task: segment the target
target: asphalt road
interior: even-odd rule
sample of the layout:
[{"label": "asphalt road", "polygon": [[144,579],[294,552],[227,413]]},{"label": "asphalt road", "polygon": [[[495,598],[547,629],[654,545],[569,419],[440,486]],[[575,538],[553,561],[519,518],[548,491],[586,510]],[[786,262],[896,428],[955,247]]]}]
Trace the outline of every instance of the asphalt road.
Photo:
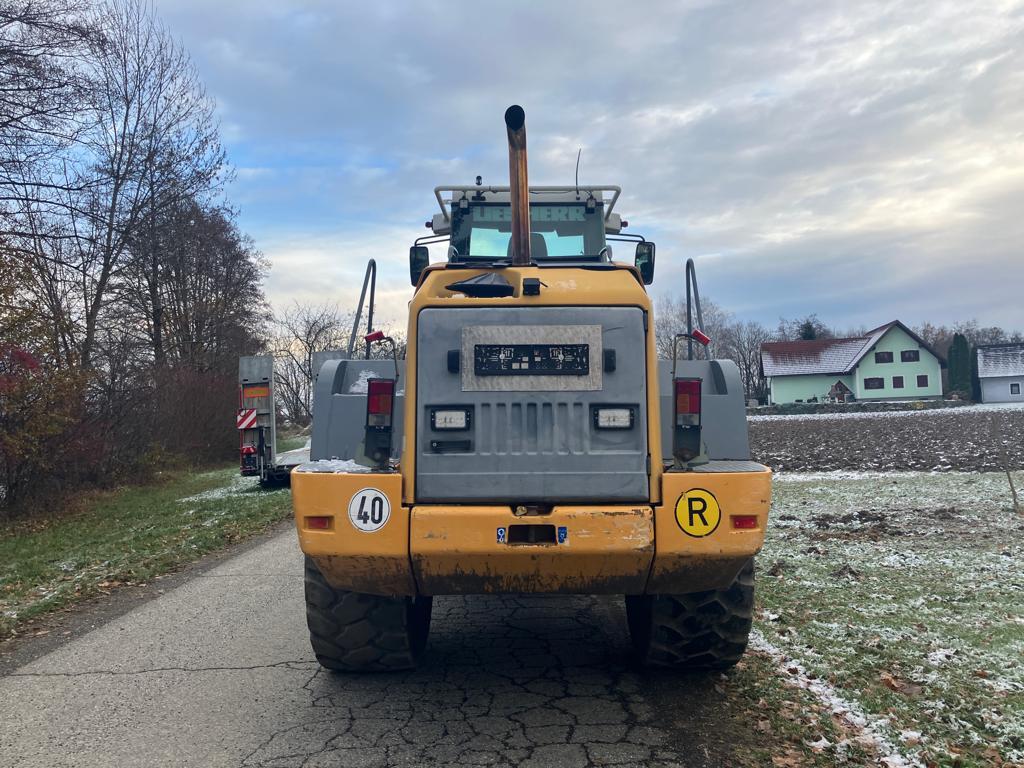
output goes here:
[{"label": "asphalt road", "polygon": [[553,766],[720,766],[730,762],[726,748],[716,740],[722,724],[715,675],[681,676],[632,668],[621,601],[602,598],[543,596],[486,596],[436,598],[430,644],[419,671],[386,675],[335,675],[320,669],[309,650],[303,611],[301,560],[293,532],[287,531],[246,551],[0,678],[0,766],[360,766],[480,765]]}]

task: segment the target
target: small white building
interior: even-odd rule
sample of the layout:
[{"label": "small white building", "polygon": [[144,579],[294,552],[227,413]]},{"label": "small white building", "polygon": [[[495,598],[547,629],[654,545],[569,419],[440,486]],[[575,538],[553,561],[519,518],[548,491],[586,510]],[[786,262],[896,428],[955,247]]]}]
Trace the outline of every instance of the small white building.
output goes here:
[{"label": "small white building", "polygon": [[977,366],[982,402],[987,403],[1016,402],[1024,402],[1024,343],[987,345],[976,348]]}]

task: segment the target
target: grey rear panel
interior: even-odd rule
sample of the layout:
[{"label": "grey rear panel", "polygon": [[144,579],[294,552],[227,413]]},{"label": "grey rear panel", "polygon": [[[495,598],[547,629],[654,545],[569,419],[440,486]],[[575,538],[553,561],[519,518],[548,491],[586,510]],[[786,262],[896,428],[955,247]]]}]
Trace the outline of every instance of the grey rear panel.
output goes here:
[{"label": "grey rear panel", "polygon": [[[644,312],[634,307],[491,307],[483,308],[428,308],[420,311],[418,327],[416,498],[421,502],[608,502],[645,501],[649,499]],[[590,373],[586,376],[544,375],[475,376],[470,350],[479,342],[520,344],[530,343],[588,344]],[[598,430],[593,423],[594,406],[622,406],[634,409],[633,427],[620,430]],[[471,422],[468,430],[453,432],[432,428],[431,410],[448,406],[469,409]],[[460,352],[460,371],[451,373],[448,365],[449,350]],[[605,370],[603,351],[615,350],[615,370]]]},{"label": "grey rear panel", "polygon": [[[584,431],[568,429],[570,412],[578,421],[580,408],[586,411],[586,399],[599,393],[589,392],[475,392],[462,394],[458,375],[448,373],[446,362],[447,348],[421,347],[421,369],[430,372],[420,380],[420,403],[432,379],[437,390],[454,381],[453,388],[436,393],[448,404],[469,404],[468,395],[477,396],[487,407],[488,423],[475,418],[474,441],[478,430],[494,443],[484,445],[491,474],[488,483],[519,460],[564,473],[573,469],[586,481],[615,485],[623,479],[614,473],[608,481],[591,467],[590,457],[603,466],[609,455],[617,462],[620,454],[602,454],[603,437],[614,433],[596,431],[599,443],[591,444],[592,454],[579,453],[583,446]],[[316,378],[311,459],[363,459],[362,450],[367,396],[359,381],[369,375],[394,376],[393,362],[378,360],[328,360]],[[702,361],[678,361],[677,375],[702,378],[702,435],[710,460],[749,461],[750,457],[742,387],[737,368],[731,360]],[[663,459],[671,460],[672,417],[671,361],[658,361],[658,378]],[[488,469],[455,464],[458,454],[422,457],[422,447],[416,448],[421,458],[440,459],[433,470],[459,489],[477,483]],[[616,350],[616,372],[603,375],[602,384],[613,382],[628,362],[634,371],[643,371],[644,343],[631,344],[628,355],[615,332],[603,329],[603,345]],[[635,377],[637,390],[629,395],[630,402],[639,403],[638,420],[641,440],[620,456],[627,463],[637,461],[636,447],[640,445],[646,463],[646,403],[643,395],[645,380]],[[393,458],[401,458],[404,398],[400,393],[395,402]],[[544,484],[546,499],[571,500],[559,495],[566,490],[563,480],[545,472],[533,482]],[[493,490],[475,499],[507,502],[522,499],[519,482],[503,484],[504,493]],[[554,312],[560,315],[553,324],[564,325],[564,309],[525,308],[506,311]],[[421,407],[420,430],[429,437],[429,410]],[[400,360],[399,392],[403,393],[406,385],[405,360]],[[647,499],[646,465],[641,492],[630,500]],[[450,475],[452,465],[469,473],[464,480]],[[556,437],[556,410],[558,414],[558,451],[550,451]],[[634,463],[629,481],[639,488]],[[241,378],[267,378],[247,370]],[[440,433],[447,440],[462,433]],[[504,429],[495,429],[495,422],[506,425]],[[601,499],[624,498],[605,494]],[[531,316],[528,324],[535,324],[537,316]],[[602,315],[612,310],[596,310]]]},{"label": "grey rear panel", "polygon": [[[742,385],[737,366],[733,360],[678,360],[676,376],[701,378],[701,435],[709,460],[750,460],[750,454]],[[671,462],[673,430],[672,425],[674,410],[671,361],[658,360],[659,401],[661,416],[662,457],[667,462]]]},{"label": "grey rear panel", "polygon": [[[310,447],[310,460],[347,459],[369,464],[364,455],[363,446],[367,402],[366,385],[368,378],[377,377],[393,378],[395,374],[394,362],[386,360],[346,360],[330,359],[320,367],[315,379],[313,411],[315,415]],[[404,419],[405,360],[399,360],[398,393],[394,403],[392,457],[398,460],[401,452]]]}]

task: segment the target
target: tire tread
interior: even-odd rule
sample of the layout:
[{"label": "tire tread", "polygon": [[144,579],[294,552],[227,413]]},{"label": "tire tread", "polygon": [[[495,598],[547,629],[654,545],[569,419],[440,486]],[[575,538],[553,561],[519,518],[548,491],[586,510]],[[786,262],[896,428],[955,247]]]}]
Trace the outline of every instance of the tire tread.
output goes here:
[{"label": "tire tread", "polygon": [[376,671],[400,671],[414,668],[426,639],[430,613],[430,598],[386,597],[334,589],[327,582],[313,560],[305,557],[305,585],[306,613],[311,645],[318,662],[327,669],[351,672]]}]

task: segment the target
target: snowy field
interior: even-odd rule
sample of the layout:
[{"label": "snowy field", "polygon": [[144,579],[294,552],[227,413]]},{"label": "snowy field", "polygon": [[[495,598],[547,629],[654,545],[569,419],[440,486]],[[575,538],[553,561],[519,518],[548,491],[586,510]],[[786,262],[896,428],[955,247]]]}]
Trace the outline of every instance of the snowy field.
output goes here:
[{"label": "snowy field", "polygon": [[995,471],[1024,466],[1024,406],[1015,404],[916,411],[897,411],[849,414],[822,414],[748,417],[752,452],[757,460],[781,471]]},{"label": "snowy field", "polygon": [[[788,684],[810,690],[832,716],[844,738],[814,742],[840,765],[859,747],[871,746],[886,766],[1024,766],[1024,516],[1014,513],[1006,473],[882,473],[847,471],[834,473],[783,473],[776,478],[772,517],[765,548],[758,560],[758,624],[752,647],[774,658]],[[1024,471],[1014,474],[1019,489],[1024,486]]]}]

